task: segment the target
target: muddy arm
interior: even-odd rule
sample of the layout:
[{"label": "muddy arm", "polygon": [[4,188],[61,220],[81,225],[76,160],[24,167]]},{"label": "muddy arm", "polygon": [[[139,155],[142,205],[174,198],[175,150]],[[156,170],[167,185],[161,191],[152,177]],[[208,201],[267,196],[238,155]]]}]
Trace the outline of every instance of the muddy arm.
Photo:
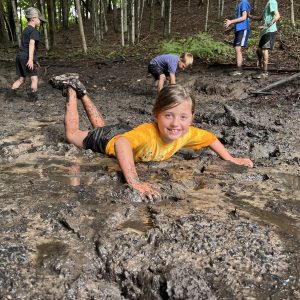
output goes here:
[{"label": "muddy arm", "polygon": [[223,159],[234,163],[239,165],[243,165],[249,167],[253,167],[253,163],[250,159],[246,158],[236,158],[231,155],[220,141],[217,139],[209,145],[210,148]]},{"label": "muddy arm", "polygon": [[28,66],[28,68],[32,70],[33,68],[33,57],[35,45],[35,41],[34,39],[30,39],[29,46],[29,57],[28,61],[26,65]]},{"label": "muddy arm", "polygon": [[241,22],[247,19],[248,15],[248,12],[247,11],[243,11],[242,16],[238,18],[230,20],[226,20],[224,25],[227,29],[230,25],[235,24]]},{"label": "muddy arm", "polygon": [[147,198],[151,200],[155,198],[159,197],[159,193],[156,190],[152,185],[145,182],[140,182],[135,165],[133,155],[132,148],[130,143],[127,138],[123,137],[119,137],[115,143],[115,148],[116,156],[118,160],[119,164],[127,183],[131,186],[136,190],[137,190],[143,199]]}]

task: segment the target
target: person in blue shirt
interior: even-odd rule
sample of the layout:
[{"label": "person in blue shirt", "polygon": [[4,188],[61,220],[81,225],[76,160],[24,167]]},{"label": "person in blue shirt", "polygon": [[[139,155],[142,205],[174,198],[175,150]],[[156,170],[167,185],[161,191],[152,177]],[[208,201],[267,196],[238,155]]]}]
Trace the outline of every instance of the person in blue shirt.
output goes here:
[{"label": "person in blue shirt", "polygon": [[245,48],[247,45],[250,29],[250,19],[249,17],[251,9],[250,3],[246,0],[240,0],[236,7],[236,18],[231,20],[226,20],[224,25],[227,29],[229,26],[234,24],[235,34],[233,45],[235,48],[236,60],[236,64],[237,68],[231,75],[237,76],[242,75],[242,65],[243,61],[242,52],[242,48]]},{"label": "person in blue shirt", "polygon": [[158,92],[164,87],[164,83],[166,79],[170,82],[171,86],[176,84],[176,79],[175,75],[177,68],[183,70],[192,65],[193,61],[193,55],[190,53],[183,53],[179,56],[174,54],[165,54],[157,56],[151,60],[148,66],[148,72],[153,76],[155,80],[158,80],[158,84],[157,88]]}]

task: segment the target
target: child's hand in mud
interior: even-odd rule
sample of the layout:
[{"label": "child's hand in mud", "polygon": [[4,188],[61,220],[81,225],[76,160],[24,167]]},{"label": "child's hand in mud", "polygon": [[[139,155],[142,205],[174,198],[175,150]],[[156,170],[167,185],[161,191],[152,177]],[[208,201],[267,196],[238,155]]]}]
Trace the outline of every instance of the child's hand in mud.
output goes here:
[{"label": "child's hand in mud", "polygon": [[232,158],[231,161],[232,162],[238,165],[241,165],[245,166],[253,168],[251,167],[253,167],[253,163],[250,159],[246,158]]},{"label": "child's hand in mud", "polygon": [[158,187],[154,185],[144,182],[136,182],[131,184],[132,188],[133,188],[138,191],[143,201],[147,202],[148,201],[153,202],[160,199],[161,197],[159,192],[158,191]]}]

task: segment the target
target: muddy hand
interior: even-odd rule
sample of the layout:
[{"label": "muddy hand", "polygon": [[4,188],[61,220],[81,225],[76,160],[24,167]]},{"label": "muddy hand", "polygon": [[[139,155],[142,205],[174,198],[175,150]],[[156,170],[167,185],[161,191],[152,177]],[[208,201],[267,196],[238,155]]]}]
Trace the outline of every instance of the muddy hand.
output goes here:
[{"label": "muddy hand", "polygon": [[251,167],[253,167],[253,163],[250,159],[246,158],[233,158],[231,161],[236,164],[245,166],[253,168]]},{"label": "muddy hand", "polygon": [[231,21],[226,19],[224,22],[224,27],[227,28],[231,25]]},{"label": "muddy hand", "polygon": [[33,70],[34,65],[32,60],[28,60],[28,61],[26,65],[30,70]]},{"label": "muddy hand", "polygon": [[150,201],[152,202],[160,199],[160,194],[158,191],[156,186],[143,182],[140,182],[132,184],[132,187],[136,190],[137,190],[144,202],[145,201]]}]

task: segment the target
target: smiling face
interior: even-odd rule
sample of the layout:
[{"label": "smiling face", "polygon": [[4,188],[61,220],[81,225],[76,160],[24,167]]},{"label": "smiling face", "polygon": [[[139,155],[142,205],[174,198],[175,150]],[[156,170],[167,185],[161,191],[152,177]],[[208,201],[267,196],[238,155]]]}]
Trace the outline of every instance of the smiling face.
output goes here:
[{"label": "smiling face", "polygon": [[162,111],[154,115],[157,122],[158,127],[160,136],[162,140],[166,143],[170,143],[178,139],[188,131],[189,127],[192,123],[193,116],[192,111],[192,102],[188,99],[180,103],[171,108]]}]

